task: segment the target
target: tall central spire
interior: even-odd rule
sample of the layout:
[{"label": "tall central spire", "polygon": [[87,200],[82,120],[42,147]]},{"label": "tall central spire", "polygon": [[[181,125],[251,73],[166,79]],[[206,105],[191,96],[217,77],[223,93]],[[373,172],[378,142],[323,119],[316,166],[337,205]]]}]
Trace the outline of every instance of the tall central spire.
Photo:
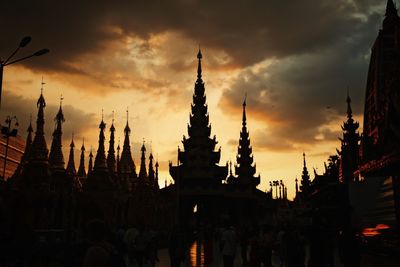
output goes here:
[{"label": "tall central spire", "polygon": [[197,81],[202,81],[202,73],[201,62],[202,56],[200,48],[197,55],[198,60],[198,64],[197,77]]},{"label": "tall central spire", "polygon": [[178,184],[193,186],[201,185],[209,187],[218,186],[226,176],[227,172],[227,166],[222,167],[217,165],[220,159],[220,150],[215,151],[215,147],[217,143],[216,137],[210,138],[211,132],[211,126],[209,122],[208,106],[206,102],[205,87],[202,77],[202,65],[201,67],[202,54],[200,49],[197,55],[198,62],[197,77],[194,87],[193,102],[191,105],[191,111],[188,128],[188,139],[184,135],[182,142],[184,146],[184,151],[178,150],[178,166],[173,166],[170,162],[170,174]]},{"label": "tall central spire", "polygon": [[52,142],[49,156],[49,160],[50,168],[53,170],[59,170],[63,171],[65,166],[64,157],[63,158],[62,147],[62,123],[66,121],[65,120],[62,110],[62,100],[63,98],[61,96],[60,101],[60,105],[59,110],[55,118],[54,117],[55,125],[55,129],[53,133],[53,138]]},{"label": "tall central spire", "polygon": [[241,129],[245,129],[246,127],[246,106],[247,94],[245,94],[245,96],[243,104],[242,122],[242,126],[243,128]]}]

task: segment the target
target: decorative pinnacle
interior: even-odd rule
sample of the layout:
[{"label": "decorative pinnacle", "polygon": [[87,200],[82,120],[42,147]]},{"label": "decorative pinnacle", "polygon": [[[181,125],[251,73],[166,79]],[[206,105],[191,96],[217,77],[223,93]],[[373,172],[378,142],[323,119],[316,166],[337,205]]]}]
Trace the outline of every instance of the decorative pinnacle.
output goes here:
[{"label": "decorative pinnacle", "polygon": [[392,0],[388,0],[386,7],[386,11],[385,16],[389,16],[393,15],[397,16],[397,10],[396,6]]},{"label": "decorative pinnacle", "polygon": [[43,77],[42,75],[41,88],[41,95],[43,92],[43,85],[47,84],[45,83],[44,82]]},{"label": "decorative pinnacle", "polygon": [[129,111],[127,106],[126,113],[126,126],[124,130],[125,133],[128,134],[130,133],[129,122],[128,124],[129,118]]},{"label": "decorative pinnacle", "polygon": [[102,119],[100,125],[99,123],[99,128],[102,130],[104,130],[105,126],[106,128],[106,123],[105,125],[103,118],[104,120],[104,111],[102,108]]},{"label": "decorative pinnacle", "polygon": [[43,86],[45,83],[43,81],[43,77],[42,75],[41,89],[41,93],[39,98],[37,102],[37,106],[39,107],[40,106],[45,107],[46,105],[46,103],[43,96]]},{"label": "decorative pinnacle", "polygon": [[28,129],[27,128],[28,133],[31,132],[29,133],[33,132],[32,121],[32,114],[30,114],[30,123]]},{"label": "decorative pinnacle", "polygon": [[71,148],[75,147],[74,142],[74,132],[72,132],[72,137],[70,146]]},{"label": "decorative pinnacle", "polygon": [[197,76],[198,80],[200,80],[202,76],[202,71],[201,64],[202,54],[200,49],[199,47],[199,51],[197,55],[198,61],[198,72],[197,70],[198,75]]},{"label": "decorative pinnacle", "polygon": [[306,163],[305,154],[303,151],[303,161],[304,167],[306,167]]},{"label": "decorative pinnacle", "polygon": [[347,106],[347,116],[350,120],[352,118],[352,114],[351,103],[351,99],[349,95],[349,89],[347,92],[347,100],[346,98]]},{"label": "decorative pinnacle", "polygon": [[246,92],[243,104],[243,109],[242,124],[244,128],[246,125],[246,106],[247,94]]},{"label": "decorative pinnacle", "polygon": [[63,97],[61,93],[60,98],[60,108],[62,106],[62,102],[64,98]]},{"label": "decorative pinnacle", "polygon": [[143,143],[141,149],[142,152],[146,151],[145,144],[145,140],[143,137]]}]

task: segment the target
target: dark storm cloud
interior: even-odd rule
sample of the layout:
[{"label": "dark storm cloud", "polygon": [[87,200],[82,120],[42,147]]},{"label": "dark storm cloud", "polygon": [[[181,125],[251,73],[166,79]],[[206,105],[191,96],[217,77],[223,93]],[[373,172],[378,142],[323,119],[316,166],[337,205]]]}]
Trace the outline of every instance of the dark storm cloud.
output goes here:
[{"label": "dark storm cloud", "polygon": [[274,150],[289,150],[323,141],[331,141],[336,140],[340,133],[340,124],[334,125],[337,129],[330,129],[328,125],[345,119],[346,103],[346,94],[348,88],[353,101],[353,110],[356,115],[363,112],[362,107],[365,84],[369,58],[369,50],[377,33],[370,30],[378,27],[381,17],[372,13],[365,22],[357,27],[351,35],[343,36],[340,41],[320,49],[317,53],[309,53],[287,57],[281,60],[275,60],[267,66],[255,70],[249,69],[243,71],[233,83],[231,87],[225,91],[220,103],[222,108],[236,109],[238,114],[244,93],[248,92],[248,109],[250,114],[266,124],[266,130],[256,132],[253,139],[259,147]]},{"label": "dark storm cloud", "polygon": [[[144,42],[138,51],[144,55],[153,48],[146,42],[155,33],[176,32],[207,49],[226,52],[229,62],[214,63],[245,68],[230,88],[225,91],[221,103],[221,107],[239,110],[245,90],[248,92],[249,113],[268,124],[265,131],[255,133],[256,141],[262,146],[277,149],[292,149],[298,144],[318,142],[321,134],[325,140],[332,140],[333,134],[326,133],[326,125],[333,120],[341,118],[345,110],[346,87],[349,87],[354,103],[354,112],[360,113],[369,56],[369,49],[380,26],[383,15],[384,0],[360,0],[244,1],[223,0],[219,1],[174,0],[168,1],[157,0],[143,1],[48,1],[2,1],[0,7],[7,26],[0,29],[3,40],[0,44],[0,55],[4,57],[21,37],[28,34],[33,36],[33,42],[25,49],[34,51],[34,48],[48,47],[52,52],[43,58],[27,61],[28,67],[56,72],[60,71],[98,77],[113,70],[105,61],[98,62],[95,57],[89,66],[101,65],[99,73],[88,73],[76,63],[81,59],[95,54],[110,53],[109,47],[118,43],[124,44],[126,37],[140,37]],[[185,71],[185,60],[176,56],[175,61],[167,62],[167,66],[176,71]],[[273,60],[270,65],[256,69],[250,67],[267,59]],[[114,88],[126,86],[104,76]],[[116,45],[116,49],[128,56],[129,50]]]},{"label": "dark storm cloud", "polygon": [[357,12],[366,12],[369,6],[377,2],[372,0],[356,1],[343,0],[331,1],[316,1],[312,0],[294,1],[233,1],[229,0],[215,1],[184,1],[180,0],[168,1],[153,0],[147,1],[44,1],[1,1],[2,21],[8,26],[1,28],[0,55],[5,57],[23,35],[33,35],[33,42],[25,49],[32,52],[37,48],[48,47],[52,53],[44,58],[25,62],[30,66],[55,71],[63,70],[68,72],[85,74],[84,70],[73,64],[80,56],[92,53],[101,53],[110,42],[124,39],[127,35],[140,37],[146,40],[150,35],[169,31],[176,31],[208,48],[220,49],[226,52],[234,63],[242,66],[252,64],[269,57],[281,58],[290,55],[314,51],[352,33],[362,22],[361,17],[353,16]]}]

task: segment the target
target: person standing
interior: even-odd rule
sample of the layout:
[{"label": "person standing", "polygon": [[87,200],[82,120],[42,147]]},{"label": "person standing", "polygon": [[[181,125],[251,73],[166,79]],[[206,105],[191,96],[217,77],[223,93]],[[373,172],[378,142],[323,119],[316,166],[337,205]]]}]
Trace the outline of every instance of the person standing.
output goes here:
[{"label": "person standing", "polygon": [[237,238],[236,233],[233,226],[230,226],[229,228],[225,230],[222,234],[222,253],[223,257],[224,267],[233,267],[234,260],[236,252],[237,242]]}]

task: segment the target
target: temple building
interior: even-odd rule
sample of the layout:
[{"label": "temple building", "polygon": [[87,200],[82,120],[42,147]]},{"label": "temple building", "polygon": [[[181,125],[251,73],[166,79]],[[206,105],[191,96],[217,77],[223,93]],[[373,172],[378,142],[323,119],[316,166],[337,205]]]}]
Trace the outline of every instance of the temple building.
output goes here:
[{"label": "temple building", "polygon": [[[116,129],[113,118],[109,128],[108,151],[106,151],[106,134],[107,126],[103,116],[99,124],[98,147],[94,156],[91,147],[86,170],[85,165],[85,147],[83,139],[80,149],[79,166],[75,164],[76,147],[73,133],[69,146],[69,152],[67,165],[62,150],[64,114],[61,100],[58,111],[54,118],[54,128],[49,152],[46,142],[44,128],[45,121],[44,112],[46,105],[43,89],[43,82],[37,105],[38,109],[35,134],[32,138],[33,126],[29,125],[24,154],[13,176],[7,183],[13,192],[6,200],[8,207],[16,207],[10,215],[11,221],[18,221],[36,229],[80,229],[89,221],[96,218],[104,220],[110,225],[146,225],[158,227],[162,224],[172,226],[178,220],[187,225],[195,223],[216,223],[222,220],[240,224],[258,221],[263,218],[270,207],[270,195],[256,188],[260,183],[260,175],[256,175],[256,171],[246,118],[246,98],[243,103],[243,116],[235,167],[230,163],[230,174],[228,179],[228,164],[220,166],[221,150],[215,136],[211,137],[211,129],[201,66],[202,55],[199,50],[198,55],[197,79],[195,83],[188,128],[188,137],[182,137],[183,149],[178,148],[178,161],[176,166],[169,165],[171,175],[175,183],[159,189],[159,162],[155,161],[152,151],[148,153],[144,140],[140,150],[141,154],[138,173],[131,153],[129,117],[127,113],[122,152],[119,143],[115,151],[115,135]],[[26,214],[19,213],[23,208]],[[282,189],[282,196],[287,194]]]},{"label": "temple building", "polygon": [[242,223],[244,218],[249,221],[254,220],[258,210],[267,208],[269,199],[268,195],[255,187],[260,183],[260,176],[254,176],[257,168],[253,164],[253,158],[249,135],[246,124],[246,100],[243,104],[242,128],[240,136],[237,159],[235,169],[236,177],[232,173],[232,167],[228,178],[228,163],[224,166],[218,165],[220,160],[221,148],[216,149],[217,142],[215,134],[211,139],[211,126],[209,122],[209,114],[207,108],[205,89],[205,85],[202,79],[202,54],[200,50],[197,55],[198,62],[197,77],[194,87],[193,102],[191,106],[190,122],[188,126],[188,137],[184,136],[182,141],[183,145],[183,151],[178,146],[178,161],[176,167],[170,161],[170,173],[175,183],[161,190],[164,198],[174,199],[175,194],[175,215],[181,223],[195,222],[214,223],[224,218],[236,223]]},{"label": "temple building", "polygon": [[363,218],[365,222],[371,225],[383,223],[392,227],[400,225],[400,109],[399,105],[400,101],[400,17],[393,1],[388,0],[385,15],[382,26],[372,47],[366,88],[363,131],[361,142],[361,146],[359,168],[356,174],[365,180],[365,190],[361,190],[368,196],[364,205],[368,206],[363,213]]},{"label": "temple building", "polygon": [[[347,226],[351,225],[353,216],[360,218],[360,225],[365,228],[373,228],[379,225],[384,225],[389,229],[399,229],[400,223],[400,89],[400,17],[393,1],[388,0],[382,27],[372,47],[365,94],[363,131],[361,136],[358,131],[359,123],[354,121],[350,95],[347,95],[347,119],[342,126],[341,149],[337,150],[338,154],[330,156],[325,167],[325,171],[322,175],[316,174],[309,187],[310,201],[314,208],[321,211],[326,210],[326,219],[333,221],[338,219],[336,227]],[[304,165],[300,190],[297,195],[304,193],[303,184],[306,169]]]}]

